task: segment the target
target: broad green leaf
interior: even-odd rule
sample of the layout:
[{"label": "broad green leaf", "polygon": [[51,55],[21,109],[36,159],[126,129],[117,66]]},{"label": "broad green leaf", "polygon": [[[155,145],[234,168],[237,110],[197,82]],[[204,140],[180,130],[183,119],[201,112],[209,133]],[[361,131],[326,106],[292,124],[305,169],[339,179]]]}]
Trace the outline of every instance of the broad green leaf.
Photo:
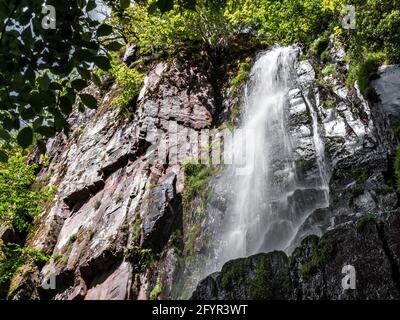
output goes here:
[{"label": "broad green leaf", "polygon": [[84,68],[80,67],[78,67],[77,70],[80,75],[83,79],[90,80],[91,76],[91,72],[88,70]]},{"label": "broad green leaf", "polygon": [[37,145],[39,149],[39,151],[43,154],[45,154],[47,150],[46,143],[42,140],[37,140]]},{"label": "broad green leaf", "polygon": [[76,79],[71,82],[71,85],[75,90],[80,91],[87,87],[87,85],[88,85],[86,81],[82,79]]},{"label": "broad green leaf", "polygon": [[89,0],[87,5],[86,7],[86,11],[88,12],[94,10],[97,6],[96,1],[94,0]]},{"label": "broad green leaf", "polygon": [[97,100],[92,95],[88,94],[80,94],[79,96],[81,100],[84,105],[91,109],[96,109],[97,107]]},{"label": "broad green leaf", "polygon": [[50,138],[54,136],[55,134],[55,130],[53,128],[46,126],[40,126],[34,131],[48,138]]},{"label": "broad green leaf", "polygon": [[108,71],[111,67],[110,61],[108,57],[104,56],[98,56],[94,58],[94,63],[101,69],[105,71]]},{"label": "broad green leaf", "polygon": [[63,96],[61,97],[60,98],[60,108],[63,114],[68,115],[72,112],[73,104],[74,102],[67,96]]},{"label": "broad green leaf", "polygon": [[100,25],[97,31],[97,36],[100,37],[106,36],[110,35],[113,31],[113,30],[112,26],[105,24],[101,24],[103,25]]},{"label": "broad green leaf", "polygon": [[28,148],[33,142],[33,132],[31,127],[23,127],[19,132],[17,136],[17,141],[20,146],[24,149]]},{"label": "broad green leaf", "polygon": [[97,74],[93,73],[92,76],[92,80],[95,85],[100,88],[102,84],[101,80],[99,76]]},{"label": "broad green leaf", "polygon": [[34,108],[30,107],[31,108],[24,108],[20,113],[22,119],[25,120],[29,120],[35,118],[35,112]]},{"label": "broad green leaf", "polygon": [[110,51],[119,51],[123,46],[122,44],[116,41],[112,41],[114,42],[111,42],[104,46]]}]

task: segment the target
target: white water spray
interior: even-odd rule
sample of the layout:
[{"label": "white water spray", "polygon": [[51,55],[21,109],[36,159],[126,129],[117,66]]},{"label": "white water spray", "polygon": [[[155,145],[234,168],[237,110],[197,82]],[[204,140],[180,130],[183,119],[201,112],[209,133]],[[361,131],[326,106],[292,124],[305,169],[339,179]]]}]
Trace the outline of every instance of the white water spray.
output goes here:
[{"label": "white water spray", "polygon": [[[314,139],[319,176],[311,190],[298,178],[292,143],[288,127],[288,114],[289,110],[288,93],[295,80],[294,68],[297,61],[297,50],[291,47],[273,49],[259,57],[252,69],[246,90],[244,102],[245,114],[241,128],[245,134],[246,154],[247,161],[251,161],[250,170],[247,174],[237,174],[239,169],[237,165],[227,170],[225,176],[233,181],[235,199],[228,205],[222,225],[223,229],[220,234],[212,269],[219,270],[225,262],[237,258],[274,250],[283,250],[290,253],[291,245],[300,227],[311,212],[327,205],[327,188],[323,165],[324,146],[319,136],[316,115],[312,111]],[[233,145],[236,158],[241,158],[242,140]],[[299,202],[308,202],[300,206]],[[314,193],[310,200],[309,193]]]}]

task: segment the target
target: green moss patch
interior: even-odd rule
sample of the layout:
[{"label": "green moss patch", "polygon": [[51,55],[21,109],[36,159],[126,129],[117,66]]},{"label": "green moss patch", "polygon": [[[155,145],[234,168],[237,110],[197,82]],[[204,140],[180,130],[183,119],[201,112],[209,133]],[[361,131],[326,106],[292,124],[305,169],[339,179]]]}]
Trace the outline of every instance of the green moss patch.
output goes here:
[{"label": "green moss patch", "polygon": [[333,257],[335,253],[336,249],[336,244],[332,239],[328,238],[321,238],[316,247],[314,247],[311,258],[301,266],[300,270],[300,274],[302,278],[308,278],[326,265],[326,263],[330,261]]}]

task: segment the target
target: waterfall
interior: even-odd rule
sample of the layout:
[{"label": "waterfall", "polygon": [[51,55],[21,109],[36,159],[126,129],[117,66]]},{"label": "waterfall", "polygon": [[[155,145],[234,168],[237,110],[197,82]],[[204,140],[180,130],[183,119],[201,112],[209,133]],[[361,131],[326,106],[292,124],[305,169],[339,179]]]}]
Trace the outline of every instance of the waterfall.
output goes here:
[{"label": "waterfall", "polygon": [[299,230],[307,218],[314,210],[328,206],[328,181],[326,174],[323,142],[319,134],[318,117],[317,112],[304,96],[312,120],[310,124],[315,152],[315,165],[317,169],[313,179],[304,179],[299,175],[295,152],[289,126],[290,107],[289,92],[297,83],[296,67],[298,54],[298,49],[294,47],[277,47],[260,55],[252,68],[244,93],[242,108],[244,112],[241,124],[237,131],[241,132],[240,139],[234,139],[227,147],[233,150],[233,164],[227,166],[216,183],[229,194],[225,212],[219,223],[213,217],[213,212],[208,212],[214,235],[213,244],[208,261],[200,265],[197,275],[191,274],[199,280],[221,268],[229,260],[275,250],[283,250],[289,255],[300,238],[308,233]]},{"label": "waterfall", "polygon": [[[222,182],[232,187],[234,196],[227,209],[218,236],[218,240],[210,270],[219,270],[225,262],[235,258],[244,257],[261,252],[268,252],[274,250],[282,250],[288,253],[292,250],[292,243],[296,236],[300,227],[311,212],[318,208],[327,206],[327,184],[324,165],[324,145],[319,135],[317,117],[315,110],[310,110],[313,121],[313,130],[318,176],[312,188],[298,177],[292,141],[288,126],[289,103],[288,93],[295,83],[296,78],[295,69],[298,53],[295,47],[278,47],[261,55],[254,64],[244,94],[244,114],[241,128],[243,139],[234,139],[233,148],[235,160],[245,158],[245,171],[242,164],[235,162],[223,175]],[[303,202],[307,205],[298,205]]]}]

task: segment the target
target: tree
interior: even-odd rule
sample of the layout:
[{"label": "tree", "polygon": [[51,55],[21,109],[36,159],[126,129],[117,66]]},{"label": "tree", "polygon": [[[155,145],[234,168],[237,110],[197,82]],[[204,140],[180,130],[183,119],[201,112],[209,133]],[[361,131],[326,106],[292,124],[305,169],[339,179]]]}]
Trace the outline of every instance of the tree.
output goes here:
[{"label": "tree", "polygon": [[[111,26],[98,22],[90,13],[97,7],[96,0],[47,0],[44,8],[42,0],[17,0],[5,1],[1,0],[0,5],[0,77],[0,138],[9,141],[11,132],[17,132],[17,140],[20,146],[25,148],[36,142],[39,148],[44,152],[46,139],[61,131],[68,132],[68,124],[67,119],[77,98],[85,107],[96,108],[96,101],[80,93],[88,86],[89,82],[99,83],[99,79],[92,73],[93,65],[105,70],[111,68],[107,50],[117,50],[121,47],[120,43],[105,38],[113,32]],[[108,1],[117,10],[123,10],[128,6],[130,1]]]}]

